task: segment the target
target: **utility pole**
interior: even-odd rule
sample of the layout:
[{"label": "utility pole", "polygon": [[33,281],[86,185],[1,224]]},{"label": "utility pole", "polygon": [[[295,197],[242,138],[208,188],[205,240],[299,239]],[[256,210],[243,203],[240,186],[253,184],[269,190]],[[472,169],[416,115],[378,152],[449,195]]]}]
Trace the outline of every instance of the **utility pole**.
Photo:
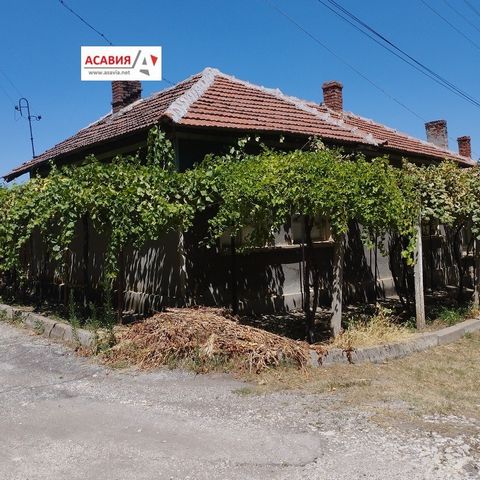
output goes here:
[{"label": "utility pole", "polygon": [[15,110],[19,111],[21,116],[24,117],[24,111],[26,111],[26,118],[28,119],[29,125],[30,137],[32,152],[32,158],[35,158],[35,154],[33,134],[32,125],[32,119],[38,121],[42,118],[40,115],[31,115],[29,103],[28,99],[24,97],[20,98],[17,106],[15,106]]}]

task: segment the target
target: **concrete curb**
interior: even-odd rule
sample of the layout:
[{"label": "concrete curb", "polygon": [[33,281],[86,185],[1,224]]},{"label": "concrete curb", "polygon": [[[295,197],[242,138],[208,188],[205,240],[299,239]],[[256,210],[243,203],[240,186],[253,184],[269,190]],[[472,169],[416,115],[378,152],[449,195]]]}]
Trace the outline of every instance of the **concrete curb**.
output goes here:
[{"label": "concrete curb", "polygon": [[[480,331],[480,318],[478,319],[470,319],[456,325],[433,332],[420,334],[407,341],[369,347],[360,348],[348,351],[336,348],[331,349],[320,355],[311,348],[310,352],[310,366],[317,367],[341,364],[382,363],[387,360],[404,357],[414,353],[426,350],[433,347],[454,342],[462,338],[465,334]],[[26,328],[34,331],[43,336],[75,345],[90,348],[95,345],[95,333],[82,329],[73,329],[71,325],[63,322],[55,321],[47,317],[3,304],[0,304],[0,313],[4,313],[9,320],[17,318]]]},{"label": "concrete curb", "polygon": [[325,366],[337,364],[341,364],[382,363],[387,360],[404,357],[414,353],[426,350],[433,347],[454,342],[462,338],[465,334],[480,331],[480,319],[470,319],[461,323],[433,332],[421,334],[407,341],[369,347],[359,348],[348,352],[344,350],[336,348],[327,351],[323,356],[319,356],[316,352],[311,351],[311,366]]},{"label": "concrete curb", "polygon": [[95,334],[84,329],[75,329],[70,325],[64,322],[56,321],[44,316],[32,312],[24,311],[18,308],[12,307],[4,304],[0,304],[0,313],[4,313],[9,320],[18,319],[24,327],[34,331],[40,335],[57,340],[78,346],[89,348],[93,347],[95,343]]}]

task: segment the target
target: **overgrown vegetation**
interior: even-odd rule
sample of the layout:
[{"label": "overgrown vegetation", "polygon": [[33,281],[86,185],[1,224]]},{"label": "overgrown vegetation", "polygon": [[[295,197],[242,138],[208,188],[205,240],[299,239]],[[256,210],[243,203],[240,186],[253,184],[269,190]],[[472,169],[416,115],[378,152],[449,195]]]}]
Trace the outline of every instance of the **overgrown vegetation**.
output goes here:
[{"label": "overgrown vegetation", "polygon": [[[111,302],[111,291],[116,281],[120,299],[122,290],[124,251],[127,246],[139,247],[171,231],[188,231],[199,211],[210,211],[208,244],[225,235],[234,235],[248,227],[245,248],[264,245],[271,242],[276,231],[295,215],[302,215],[305,247],[304,301],[309,339],[318,303],[320,271],[314,260],[312,234],[315,218],[327,217],[337,249],[353,220],[362,224],[364,241],[367,245],[389,233],[402,239],[401,252],[408,269],[412,263],[415,244],[415,228],[419,218],[438,221],[451,230],[454,238],[464,228],[469,227],[475,236],[480,235],[480,180],[478,168],[462,169],[449,161],[436,166],[420,167],[407,163],[400,169],[390,165],[387,157],[368,160],[361,156],[347,155],[340,150],[328,149],[314,141],[308,151],[276,152],[257,143],[257,155],[246,153],[247,138],[225,156],[208,156],[201,164],[186,172],[177,172],[172,145],[157,127],[150,132],[146,155],[118,157],[108,164],[89,156],[81,166],[52,167],[48,177],[36,177],[21,185],[0,189],[0,268],[14,284],[35,275],[32,254],[34,236],[37,231],[47,251],[45,262],[56,265],[56,280],[67,288],[72,261],[71,245],[79,222],[91,221],[95,229],[107,238],[106,253],[103,263],[103,285],[106,301]],[[459,256],[458,265],[461,279],[464,266]],[[104,318],[106,314],[93,319],[94,323]],[[381,248],[389,248],[380,240]]]}]

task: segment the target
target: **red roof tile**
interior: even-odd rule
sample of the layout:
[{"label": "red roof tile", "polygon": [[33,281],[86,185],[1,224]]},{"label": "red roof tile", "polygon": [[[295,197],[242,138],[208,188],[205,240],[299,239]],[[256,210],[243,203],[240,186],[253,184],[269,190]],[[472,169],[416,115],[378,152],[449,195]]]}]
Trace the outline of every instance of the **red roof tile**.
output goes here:
[{"label": "red roof tile", "polygon": [[448,158],[466,164],[473,164],[473,161],[448,150],[443,150],[433,145],[348,112],[335,112],[324,106],[287,96],[277,90],[265,88],[245,82],[224,74],[215,69],[207,68],[202,72],[170,88],[134,103],[113,114],[109,114],[33,159],[10,172],[4,177],[10,180],[49,160],[77,153],[88,153],[86,149],[147,128],[166,118],[179,125],[210,128],[236,129],[240,131],[277,132],[315,136],[335,142],[360,144],[381,147],[382,151],[394,151],[404,155],[423,156],[437,159]]},{"label": "red roof tile", "polygon": [[404,154],[432,157],[439,159],[452,159],[462,164],[471,165],[476,164],[473,160],[451,151],[442,149],[431,143],[418,139],[407,134],[378,123],[372,120],[361,117],[350,112],[344,112],[338,113],[328,109],[325,105],[317,105],[316,108],[320,111],[328,111],[332,115],[343,119],[348,124],[371,134],[377,139],[383,141],[382,149],[386,151],[393,151]]}]

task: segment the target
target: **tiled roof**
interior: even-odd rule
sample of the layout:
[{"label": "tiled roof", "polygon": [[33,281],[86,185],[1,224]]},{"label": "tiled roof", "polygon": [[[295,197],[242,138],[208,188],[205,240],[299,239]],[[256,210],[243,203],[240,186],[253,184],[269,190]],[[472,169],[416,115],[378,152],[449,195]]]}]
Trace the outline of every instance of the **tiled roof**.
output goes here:
[{"label": "tiled roof", "polygon": [[275,132],[314,136],[342,144],[348,143],[381,147],[382,151],[395,151],[405,155],[424,156],[438,159],[449,158],[465,164],[473,164],[472,160],[401,133],[382,125],[347,112],[335,112],[321,105],[285,95],[278,90],[265,88],[242,81],[210,67],[202,72],[170,88],[138,101],[115,113],[110,113],[28,162],[15,169],[5,176],[9,180],[26,172],[32,168],[53,159],[76,153],[90,153],[87,149],[103,143],[150,127],[164,118],[170,119],[174,124],[197,127],[231,129],[242,131]]},{"label": "tiled roof", "polygon": [[377,139],[382,141],[382,149],[386,151],[391,151],[418,156],[435,157],[441,159],[448,158],[467,165],[474,165],[475,163],[472,159],[464,157],[455,152],[442,149],[431,143],[411,136],[407,134],[378,123],[370,119],[364,118],[350,112],[333,112],[323,105],[317,105],[318,111],[328,111],[332,116],[341,118],[348,124],[371,134]]}]

